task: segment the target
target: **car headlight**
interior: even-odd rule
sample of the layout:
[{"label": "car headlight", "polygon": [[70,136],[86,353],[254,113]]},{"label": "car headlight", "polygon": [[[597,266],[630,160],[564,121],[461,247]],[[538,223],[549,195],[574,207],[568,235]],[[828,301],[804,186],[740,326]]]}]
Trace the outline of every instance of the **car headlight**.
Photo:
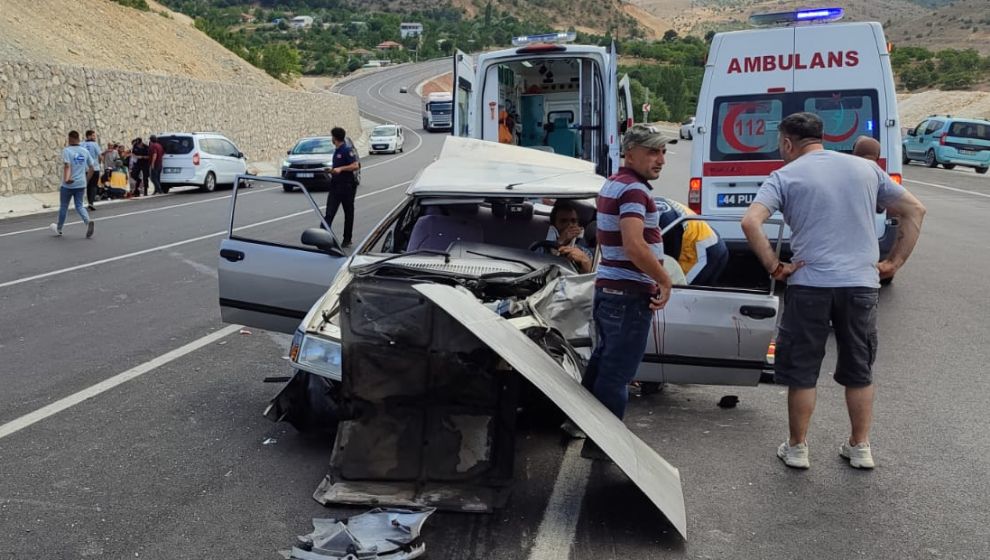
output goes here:
[{"label": "car headlight", "polygon": [[288,168],[290,165],[288,161],[289,160],[282,160],[281,165],[282,168]]},{"label": "car headlight", "polygon": [[298,330],[294,336],[290,350],[290,360],[300,369],[337,380],[341,379],[342,371],[342,349],[339,341],[308,335]]}]

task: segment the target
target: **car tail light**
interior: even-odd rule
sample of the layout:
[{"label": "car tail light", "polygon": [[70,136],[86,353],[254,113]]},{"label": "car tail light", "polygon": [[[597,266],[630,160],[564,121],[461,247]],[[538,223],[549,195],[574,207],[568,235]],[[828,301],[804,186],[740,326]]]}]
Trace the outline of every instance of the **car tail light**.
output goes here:
[{"label": "car tail light", "polygon": [[947,133],[942,133],[939,137],[939,144],[945,146],[946,142]]},{"label": "car tail light", "polygon": [[894,182],[900,185],[904,184],[903,183],[902,175],[899,173],[894,173],[890,174],[890,176],[893,181]]},{"label": "car tail light", "polygon": [[688,202],[689,208],[697,214],[702,214],[701,205],[702,179],[696,177],[690,179],[689,185]]},{"label": "car tail light", "polygon": [[766,363],[770,365],[775,365],[775,353],[776,345],[775,340],[772,340],[769,345],[766,356]]},{"label": "car tail light", "polygon": [[200,165],[200,154],[197,152],[193,154],[192,163],[196,166]]}]

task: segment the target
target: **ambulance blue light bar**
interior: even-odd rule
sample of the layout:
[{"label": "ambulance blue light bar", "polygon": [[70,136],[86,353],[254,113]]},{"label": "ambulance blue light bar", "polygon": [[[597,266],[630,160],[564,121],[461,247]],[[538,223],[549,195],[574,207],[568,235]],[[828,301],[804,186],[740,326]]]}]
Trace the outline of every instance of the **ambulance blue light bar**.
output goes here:
[{"label": "ambulance blue light bar", "polygon": [[821,8],[801,10],[786,12],[781,12],[751,15],[749,19],[752,24],[759,25],[772,25],[789,24],[807,22],[831,22],[840,20],[844,15],[844,9],[839,7]]},{"label": "ambulance blue light bar", "polygon": [[576,38],[576,32],[560,32],[558,33],[552,33],[514,37],[512,41],[513,46],[520,47],[537,43],[564,43],[573,42]]}]

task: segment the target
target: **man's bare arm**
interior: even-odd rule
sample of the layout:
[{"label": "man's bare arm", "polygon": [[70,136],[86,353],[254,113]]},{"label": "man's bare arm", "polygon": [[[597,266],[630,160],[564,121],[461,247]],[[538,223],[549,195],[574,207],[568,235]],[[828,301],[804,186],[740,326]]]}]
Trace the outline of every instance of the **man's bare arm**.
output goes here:
[{"label": "man's bare arm", "polygon": [[897,235],[895,242],[887,258],[879,263],[878,267],[881,278],[890,278],[908,260],[919,238],[923,220],[927,210],[918,199],[911,193],[906,191],[891,205],[886,208],[889,215],[896,216],[899,220]]},{"label": "man's bare arm", "polygon": [[63,183],[69,184],[71,181],[71,167],[69,163],[64,163],[63,168]]},{"label": "man's bare arm", "polygon": [[750,247],[766,270],[777,280],[784,280],[805,264],[803,262],[793,263],[780,263],[776,253],[763,229],[763,225],[771,215],[770,209],[760,203],[752,203],[747,210],[742,220],[741,225]]}]

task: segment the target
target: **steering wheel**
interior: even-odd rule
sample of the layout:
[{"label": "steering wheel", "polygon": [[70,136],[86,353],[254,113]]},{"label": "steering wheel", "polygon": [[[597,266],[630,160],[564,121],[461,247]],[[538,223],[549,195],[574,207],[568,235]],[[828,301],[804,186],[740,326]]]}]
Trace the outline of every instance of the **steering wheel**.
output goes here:
[{"label": "steering wheel", "polygon": [[529,246],[529,251],[535,251],[539,249],[543,249],[547,251],[554,250],[558,248],[558,243],[554,240],[541,240],[533,243]]}]

